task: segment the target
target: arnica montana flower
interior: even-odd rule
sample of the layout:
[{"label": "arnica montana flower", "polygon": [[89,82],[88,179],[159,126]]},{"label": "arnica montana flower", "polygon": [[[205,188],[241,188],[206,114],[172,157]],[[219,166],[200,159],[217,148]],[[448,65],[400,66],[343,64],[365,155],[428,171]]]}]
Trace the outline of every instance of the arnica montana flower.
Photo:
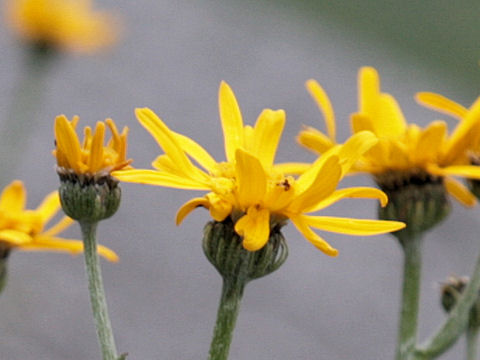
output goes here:
[{"label": "arnica montana flower", "polygon": [[[397,186],[414,179],[415,181],[432,180],[441,182],[447,192],[464,205],[471,206],[475,204],[475,198],[467,188],[454,177],[480,179],[480,168],[470,165],[467,159],[466,152],[472,141],[476,129],[480,124],[480,101],[476,102],[468,111],[451,102],[441,101],[444,110],[461,118],[460,123],[449,136],[446,123],[442,121],[434,121],[424,128],[406,122],[403,114],[396,100],[389,94],[381,92],[378,74],[374,68],[364,67],[359,71],[359,111],[351,116],[352,134],[367,130],[373,132],[379,139],[378,143],[363,155],[352,167],[352,172],[366,172],[373,175],[382,188],[392,182]],[[327,127],[327,135],[313,128],[307,128],[299,133],[298,140],[301,144],[317,153],[321,154],[336,145],[334,112],[327,94],[315,80],[309,80],[306,85],[321,111],[324,115]],[[440,97],[427,93],[418,95],[419,101],[440,104]]]},{"label": "arnica montana flower", "polygon": [[[132,160],[126,158],[128,128],[125,127],[120,134],[117,129],[113,120],[108,119],[104,122],[97,122],[96,127],[93,133],[90,127],[85,127],[83,143],[80,143],[75,129],[79,119],[75,117],[70,121],[62,114],[55,119],[55,129],[56,149],[52,152],[57,159],[57,171],[61,180],[60,195],[63,208],[67,215],[77,220],[93,220],[97,221],[111,216],[118,208],[120,201],[120,191],[117,180],[110,176],[111,171],[127,169]],[[112,135],[106,146],[104,146],[106,126],[110,129]]]},{"label": "arnica montana flower", "polygon": [[[56,236],[63,230],[69,226],[73,221],[69,218],[65,217],[48,229],[45,229],[46,224],[55,216],[60,208],[60,203],[57,191],[50,193],[37,208],[33,210],[25,209],[26,197],[26,191],[21,181],[14,181],[4,189],[0,196],[0,245],[2,252],[8,252],[13,249],[32,251],[58,251],[74,253],[75,254],[83,251],[83,243],[79,241],[66,239]],[[114,252],[104,246],[98,246],[98,253],[111,261],[117,261],[118,257]]]},{"label": "arnica montana flower", "polygon": [[[260,250],[267,242],[272,228],[283,225],[288,218],[306,238],[326,254],[335,256],[338,252],[311,229],[313,228],[353,235],[370,235],[394,231],[404,227],[403,223],[308,215],[328,206],[342,198],[353,197],[377,198],[383,203],[388,202],[384,192],[370,188],[355,188],[336,190],[337,184],[353,162],[363,152],[376,143],[375,137],[367,132],[362,133],[315,163],[298,178],[285,174],[281,165],[274,165],[275,155],[285,121],[285,111],[265,109],[261,112],[254,127],[244,126],[241,113],[233,92],[227,84],[222,81],[219,91],[219,110],[224,136],[226,162],[217,162],[195,141],[171,130],[149,108],[136,109],[137,119],[152,135],[165,153],[153,161],[154,170],[128,170],[111,173],[117,178],[124,181],[186,189],[210,191],[204,197],[194,198],[183,205],[177,213],[176,221],[178,225],[196,207],[206,207],[215,221],[222,221],[229,217],[234,221],[236,233],[243,237],[243,248],[252,251]],[[296,168],[297,164],[289,164],[288,169]]]},{"label": "arnica montana flower", "polygon": [[6,19],[11,28],[21,37],[30,43],[37,45],[79,52],[91,52],[109,45],[116,40],[118,32],[118,26],[113,16],[104,12],[94,11],[90,0],[6,0]]}]

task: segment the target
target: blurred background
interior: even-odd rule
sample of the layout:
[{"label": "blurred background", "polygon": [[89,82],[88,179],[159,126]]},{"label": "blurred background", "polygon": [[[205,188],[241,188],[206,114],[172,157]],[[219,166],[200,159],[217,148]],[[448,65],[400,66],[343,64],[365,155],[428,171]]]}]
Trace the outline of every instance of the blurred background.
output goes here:
[{"label": "blurred background", "polygon": [[[123,32],[118,45],[92,57],[66,53],[54,60],[45,76],[32,119],[22,119],[21,153],[17,154],[14,169],[1,173],[2,187],[15,178],[24,180],[29,193],[28,206],[35,207],[47,193],[59,186],[53,159],[53,119],[57,114],[79,115],[82,127],[111,116],[119,126],[129,126],[129,154],[137,168],[147,168],[160,151],[153,139],[137,122],[132,111],[137,107],[150,106],[171,128],[195,139],[219,160],[224,159],[221,128],[218,116],[217,93],[220,80],[229,82],[236,94],[246,123],[253,124],[263,108],[286,109],[287,123],[276,161],[311,160],[315,157],[296,145],[294,139],[303,124],[323,129],[323,119],[303,85],[309,77],[318,80],[330,95],[337,117],[339,142],[349,135],[349,115],[357,109],[356,75],[361,65],[375,66],[381,75],[383,89],[396,97],[409,121],[423,125],[442,116],[421,108],[412,99],[417,91],[436,91],[468,107],[480,93],[479,1],[426,0],[421,2],[375,1],[264,1],[202,0],[195,1],[97,0],[96,7],[114,11],[123,17]],[[290,225],[284,229],[291,253],[285,265],[273,274],[247,286],[230,354],[230,360],[264,359],[288,360],[333,359],[393,359],[399,303],[402,254],[392,236],[361,237],[321,234],[341,253],[334,259],[319,252]],[[123,183],[122,207],[114,217],[101,223],[97,240],[118,252],[120,263],[102,263],[110,312],[119,352],[129,352],[129,359],[206,359],[212,334],[222,281],[201,251],[202,228],[209,219],[207,211],[197,210],[178,228],[173,221],[177,209],[183,202],[200,193]],[[9,261],[9,283],[0,297],[0,358],[10,360],[77,360],[100,358],[86,286],[83,258],[63,254],[14,252]],[[470,274],[479,249],[480,209],[467,209],[455,204],[447,220],[428,234],[424,242],[424,262],[419,335],[423,340],[441,324],[445,316],[439,305],[439,283],[450,275]],[[5,121],[19,84],[25,76],[25,48],[2,24],[0,31],[0,123]],[[375,218],[377,204],[373,201],[344,201],[322,214]],[[464,338],[442,358],[452,360],[464,358]],[[341,186],[374,184],[367,176],[346,179]],[[0,142],[0,161],[8,162],[14,154]],[[80,239],[79,227],[74,224],[65,236]],[[16,135],[3,132],[0,139]]]}]

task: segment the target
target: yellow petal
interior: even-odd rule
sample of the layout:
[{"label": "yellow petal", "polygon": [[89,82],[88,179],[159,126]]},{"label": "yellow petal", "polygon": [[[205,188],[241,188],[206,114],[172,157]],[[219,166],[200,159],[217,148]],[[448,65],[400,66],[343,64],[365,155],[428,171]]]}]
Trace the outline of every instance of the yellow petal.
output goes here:
[{"label": "yellow petal", "polygon": [[447,126],[445,122],[441,121],[434,121],[420,134],[417,146],[415,152],[416,156],[420,158],[425,159],[437,160],[437,156],[442,148],[446,139],[447,131]]},{"label": "yellow petal", "polygon": [[235,230],[239,235],[243,237],[243,247],[247,250],[252,251],[256,251],[264,247],[268,241],[270,232],[269,221],[270,223],[270,212],[266,209],[257,210],[256,207],[250,207],[245,215],[236,222],[235,226]]},{"label": "yellow petal", "polygon": [[185,176],[193,177],[197,172],[193,165],[178,143],[174,134],[153,111],[147,108],[137,109],[135,111],[138,120],[150,133],[155,139],[159,145],[177,166],[179,172]]},{"label": "yellow petal", "polygon": [[463,106],[439,94],[428,92],[420,92],[416,94],[416,98],[417,102],[431,109],[444,113],[453,117],[461,120],[467,114],[468,110]]},{"label": "yellow petal", "polygon": [[22,182],[18,180],[14,181],[4,188],[0,196],[0,211],[14,212],[18,212],[22,211],[25,207],[26,199],[26,191]]},{"label": "yellow petal", "polygon": [[290,163],[279,163],[274,165],[273,169],[274,171],[282,174],[299,175],[303,173],[310,168],[311,168],[312,164],[310,163],[296,163],[292,162]]},{"label": "yellow petal", "polygon": [[309,92],[312,97],[316,102],[319,109],[322,113],[324,117],[328,135],[331,141],[335,143],[336,135],[336,128],[334,111],[329,98],[327,94],[324,90],[319,83],[312,79],[311,79],[306,82],[306,86]]},{"label": "yellow petal", "polygon": [[[78,165],[81,161],[81,149],[79,140],[74,128],[72,125],[64,115],[56,116],[55,123],[55,135],[57,151],[63,154],[64,158],[67,160],[68,164],[64,164],[77,172],[81,172]],[[58,165],[63,166],[62,163]]]},{"label": "yellow petal", "polygon": [[306,215],[302,217],[308,226],[309,226],[326,231],[352,235],[357,235],[361,236],[366,235],[374,235],[387,233],[399,230],[405,227],[405,223],[394,221],[386,221],[380,220],[360,219],[344,218],[320,216],[308,216]]},{"label": "yellow petal", "polygon": [[235,166],[236,172],[236,178],[238,185],[238,193],[237,195],[239,204],[245,208],[252,205],[258,204],[261,202],[265,195],[267,187],[267,180],[265,172],[259,160],[255,157],[240,149],[237,149],[236,154],[236,162]]},{"label": "yellow petal", "polygon": [[457,126],[447,142],[445,152],[445,158],[442,160],[444,164],[452,164],[458,157],[462,156],[472,143],[474,137],[480,130],[480,96],[470,108],[467,114],[461,122]]},{"label": "yellow petal", "polygon": [[326,161],[321,168],[318,169],[316,176],[308,187],[303,189],[300,185],[298,194],[290,204],[287,211],[297,213],[309,212],[311,208],[313,208],[320,202],[333,193],[337,186],[341,176],[341,168],[338,162],[338,158],[336,156],[332,156],[326,160]]},{"label": "yellow petal", "polygon": [[42,232],[43,235],[48,236],[53,236],[60,233],[62,231],[71,225],[74,221],[74,220],[66,216],[65,215],[58,223],[46,230]]},{"label": "yellow petal", "polygon": [[338,155],[341,167],[342,167],[342,176],[344,176],[357,161],[369,150],[376,144],[378,143],[378,139],[372,132],[368,131],[363,131],[354,134],[341,146],[331,151]]},{"label": "yellow petal", "polygon": [[402,112],[395,99],[389,94],[380,92],[380,82],[378,74],[374,68],[368,67],[360,68],[359,77],[359,99],[360,113],[364,114],[370,117],[376,135],[384,137],[396,137],[401,135],[405,131],[406,123]]},{"label": "yellow petal", "polygon": [[183,135],[178,133],[172,132],[181,148],[200,165],[206,170],[211,172],[216,167],[217,163],[205,149],[193,140]]},{"label": "yellow petal", "polygon": [[326,254],[333,257],[338,255],[338,250],[334,248],[327,242],[312,230],[306,223],[303,219],[303,216],[295,216],[290,218],[293,223],[297,229],[301,232],[304,237],[309,241],[317,248]]},{"label": "yellow petal", "polygon": [[195,209],[199,207],[204,207],[208,209],[209,208],[209,204],[208,200],[204,197],[200,198],[194,198],[188,201],[181,206],[176,215],[176,224],[177,226],[181,224],[187,215],[188,215]]},{"label": "yellow petal", "polygon": [[319,131],[311,127],[306,127],[297,135],[297,142],[306,148],[320,155],[324,153],[334,146],[336,145],[331,139]]},{"label": "yellow petal", "polygon": [[4,230],[0,230],[0,241],[3,242],[7,243],[7,247],[9,245],[14,246],[18,246],[23,244],[30,243],[32,240],[31,236],[22,231],[20,231],[9,229],[2,229]]},{"label": "yellow petal", "polygon": [[466,178],[480,180],[480,166],[472,165],[464,165],[450,166],[441,168],[436,165],[431,165],[427,166],[427,170],[431,173],[435,175],[444,176],[460,176]]},{"label": "yellow petal", "polygon": [[[34,241],[26,244],[20,245],[20,249],[28,251],[52,251],[69,252],[73,254],[77,254],[83,252],[83,242],[75,240],[71,240],[62,238],[40,235],[35,237]],[[106,247],[102,245],[98,245],[97,250],[98,254],[102,256],[106,259],[113,262],[117,262],[119,259],[116,253]]]},{"label": "yellow petal", "polygon": [[444,184],[447,192],[463,205],[469,207],[474,206],[477,202],[475,197],[463,184],[452,178],[446,177],[444,180]]},{"label": "yellow petal", "polygon": [[209,190],[208,185],[188,178],[164,172],[152,170],[131,169],[129,170],[112,171],[111,175],[122,181],[129,182],[153,185],[169,187],[181,189],[202,190]]},{"label": "yellow petal", "polygon": [[219,90],[219,112],[223,130],[225,147],[226,158],[229,162],[233,162],[235,158],[235,153],[238,148],[243,148],[244,144],[243,131],[243,122],[241,113],[237,101],[233,92],[229,85],[225,82],[222,81]]},{"label": "yellow petal", "polygon": [[58,191],[54,191],[45,197],[41,204],[37,207],[36,211],[42,218],[43,223],[47,222],[59,211],[60,207],[60,201]]},{"label": "yellow petal", "polygon": [[281,110],[274,111],[266,108],[259,116],[254,129],[253,148],[252,152],[261,162],[263,166],[268,168],[272,166],[283,129],[285,124],[285,112]]},{"label": "yellow petal", "polygon": [[104,158],[103,149],[105,130],[105,124],[99,121],[96,125],[95,131],[93,136],[92,141],[90,152],[88,159],[87,165],[93,175],[103,168],[103,162]]},{"label": "yellow petal", "polygon": [[372,122],[370,118],[367,114],[363,113],[355,113],[351,115],[351,126],[352,134],[355,133],[362,131],[370,131],[374,132],[374,126],[373,128]]},{"label": "yellow petal", "polygon": [[378,189],[374,188],[366,187],[354,187],[352,188],[347,188],[334,191],[330,196],[320,202],[314,207],[309,210],[309,212],[314,212],[325,208],[333,204],[342,199],[349,198],[358,198],[377,199],[380,201],[380,205],[383,207],[388,203],[388,199],[386,194],[382,191]]},{"label": "yellow petal", "polygon": [[232,212],[233,207],[232,203],[223,199],[213,192],[206,195],[210,205],[210,214],[213,219],[217,221],[222,221],[226,219]]}]

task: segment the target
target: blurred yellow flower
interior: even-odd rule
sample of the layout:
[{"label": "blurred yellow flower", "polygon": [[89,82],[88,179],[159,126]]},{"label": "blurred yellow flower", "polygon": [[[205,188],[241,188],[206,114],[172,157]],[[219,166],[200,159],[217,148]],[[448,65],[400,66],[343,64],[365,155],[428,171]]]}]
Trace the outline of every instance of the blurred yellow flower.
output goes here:
[{"label": "blurred yellow flower", "polygon": [[[335,256],[338,252],[311,229],[313,228],[353,235],[373,235],[399,230],[405,226],[399,222],[356,219],[309,215],[345,198],[359,197],[379,199],[383,205],[387,202],[386,194],[377,189],[360,187],[336,190],[337,184],[359,156],[378,141],[370,132],[359,133],[343,146],[334,149],[305,170],[304,165],[295,163],[282,165],[274,164],[275,155],[285,122],[285,111],[265,109],[261,112],[254,127],[244,126],[241,113],[233,91],[226,83],[222,82],[219,91],[219,111],[223,128],[226,162],[217,162],[195,141],[171,130],[149,109],[137,109],[136,114],[139,121],[152,135],[165,153],[153,161],[154,170],[128,170],[111,173],[117,178],[124,181],[171,187],[182,189],[205,190],[210,192],[203,197],[194,198],[183,205],[177,213],[176,221],[179,225],[185,217],[197,207],[206,207],[215,221],[224,221],[229,215],[235,223],[235,230],[243,239],[243,247],[251,251],[260,250],[267,242],[272,228],[284,225],[289,218],[299,231],[314,245],[328,255]],[[285,169],[295,173],[299,168],[304,173],[297,178],[288,175]]]},{"label": "blurred yellow flower", "polygon": [[[52,152],[57,159],[57,163],[59,168],[59,172],[69,172],[74,174],[101,177],[109,175],[113,171],[128,168],[132,160],[126,159],[128,127],[124,127],[122,134],[119,133],[113,119],[106,119],[105,122],[97,122],[95,130],[93,134],[91,128],[87,126],[84,130],[84,139],[81,145],[75,129],[79,119],[77,115],[70,121],[62,114],[55,119],[55,129],[56,149]],[[104,146],[104,142],[106,126],[109,128],[112,135],[106,146]]]},{"label": "blurred yellow flower", "polygon": [[[379,139],[378,143],[365,153],[352,167],[352,172],[366,172],[372,174],[378,180],[383,176],[388,176],[420,179],[426,177],[441,178],[445,188],[451,195],[464,205],[471,206],[475,204],[475,196],[461,183],[452,177],[456,176],[465,178],[480,179],[480,168],[468,164],[466,152],[473,139],[475,131],[480,125],[480,100],[473,104],[470,110],[461,111],[462,119],[452,134],[448,135],[447,124],[443,121],[434,121],[424,128],[414,124],[407,124],[400,108],[393,96],[380,91],[380,81],[377,71],[370,67],[363,67],[359,73],[359,111],[351,116],[352,133],[354,134],[367,130],[373,132]],[[321,86],[314,79],[306,82],[307,88],[325,117],[327,135],[309,126],[301,131],[298,137],[299,143],[320,155],[336,145],[335,132],[335,117],[329,98]],[[418,96],[421,101],[426,102],[434,96],[428,93],[423,93]],[[449,106],[450,111],[459,114],[459,107],[444,103]]]},{"label": "blurred yellow flower", "polygon": [[91,52],[110,45],[115,42],[119,31],[118,24],[114,17],[110,14],[93,10],[91,0],[6,0],[6,21],[19,36],[31,43],[78,52]]},{"label": "blurred yellow flower", "polygon": [[[12,249],[17,249],[31,251],[54,251],[69,252],[75,254],[83,251],[83,243],[80,241],[61,238],[56,235],[66,228],[72,223],[72,219],[65,217],[57,223],[48,229],[44,229],[46,224],[54,217],[60,208],[60,201],[57,191],[50,193],[36,209],[32,210],[25,209],[26,197],[26,191],[21,181],[14,181],[3,190],[0,196],[0,245],[3,251],[9,251]],[[98,253],[111,261],[117,261],[118,257],[114,252],[103,246],[98,246]]]}]

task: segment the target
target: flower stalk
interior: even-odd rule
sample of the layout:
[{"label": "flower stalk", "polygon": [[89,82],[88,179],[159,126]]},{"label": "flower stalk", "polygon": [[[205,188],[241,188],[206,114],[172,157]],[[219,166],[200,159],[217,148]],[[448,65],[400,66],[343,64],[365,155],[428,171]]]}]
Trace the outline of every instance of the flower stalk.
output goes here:
[{"label": "flower stalk", "polygon": [[263,248],[257,251],[249,251],[243,248],[242,239],[234,230],[232,219],[228,218],[222,222],[212,221],[207,224],[204,231],[203,249],[207,258],[217,270],[223,278],[222,294],[220,300],[214,332],[209,353],[208,360],[227,360],[242,297],[245,286],[251,280],[265,276],[278,269],[284,262],[288,255],[288,249],[285,240],[278,227],[272,228],[268,243]]},{"label": "flower stalk", "polygon": [[399,232],[397,236],[402,246],[404,254],[403,277],[402,300],[401,305],[398,338],[396,353],[396,360],[405,360],[415,347],[417,338],[417,328],[419,308],[422,258],[421,253],[422,238],[421,234],[413,235],[408,233],[404,230]]},{"label": "flower stalk", "polygon": [[103,360],[118,360],[117,352],[110,320],[109,318],[102,277],[98,254],[97,253],[96,230],[98,222],[93,222],[81,221],[79,223],[81,228],[84,244],[84,249],[86,270],[88,281],[88,286],[90,294],[90,299],[98,338],[101,349]]},{"label": "flower stalk", "polygon": [[447,318],[437,332],[421,345],[417,347],[412,355],[411,360],[417,360],[432,359],[437,357],[447,350],[453,345],[466,329],[470,318],[470,312],[475,302],[478,298],[478,293],[480,290],[480,254],[479,254],[472,276],[462,295],[458,300],[457,304],[451,310]]}]

